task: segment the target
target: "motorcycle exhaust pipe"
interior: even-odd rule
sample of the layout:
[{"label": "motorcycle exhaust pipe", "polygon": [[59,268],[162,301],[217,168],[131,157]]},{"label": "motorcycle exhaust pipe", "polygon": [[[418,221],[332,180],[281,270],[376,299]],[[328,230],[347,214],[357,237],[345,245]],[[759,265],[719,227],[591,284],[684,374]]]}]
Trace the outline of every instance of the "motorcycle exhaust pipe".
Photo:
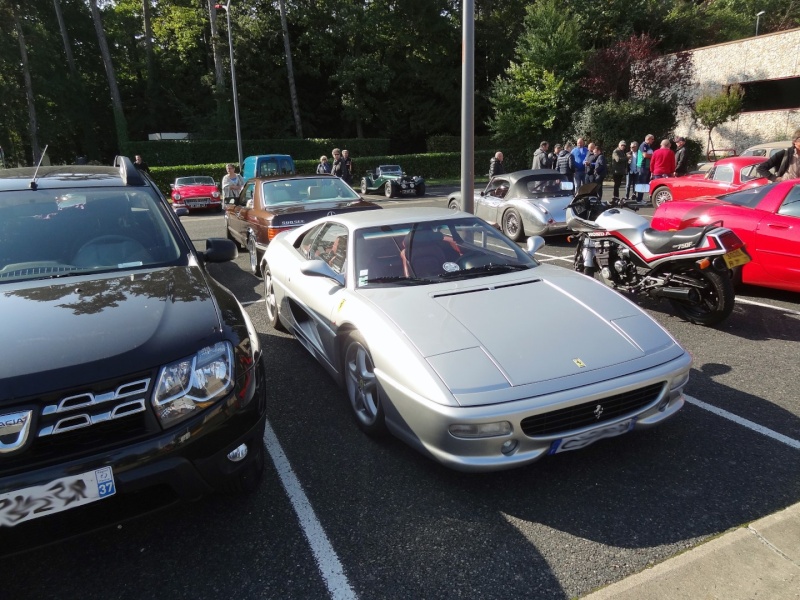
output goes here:
[{"label": "motorcycle exhaust pipe", "polygon": [[652,295],[665,298],[695,303],[700,302],[700,296],[697,290],[693,288],[661,287],[663,288],[656,288],[652,290]]}]

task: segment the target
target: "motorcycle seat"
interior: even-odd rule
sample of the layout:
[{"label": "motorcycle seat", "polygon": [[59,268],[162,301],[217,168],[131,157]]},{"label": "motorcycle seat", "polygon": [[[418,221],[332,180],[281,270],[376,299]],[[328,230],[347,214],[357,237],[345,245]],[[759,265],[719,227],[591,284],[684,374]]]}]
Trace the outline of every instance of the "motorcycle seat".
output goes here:
[{"label": "motorcycle seat", "polygon": [[680,250],[684,250],[696,247],[705,235],[707,229],[700,227],[693,227],[677,231],[662,231],[649,228],[644,230],[643,235],[643,242],[645,247],[653,254],[664,254]]}]

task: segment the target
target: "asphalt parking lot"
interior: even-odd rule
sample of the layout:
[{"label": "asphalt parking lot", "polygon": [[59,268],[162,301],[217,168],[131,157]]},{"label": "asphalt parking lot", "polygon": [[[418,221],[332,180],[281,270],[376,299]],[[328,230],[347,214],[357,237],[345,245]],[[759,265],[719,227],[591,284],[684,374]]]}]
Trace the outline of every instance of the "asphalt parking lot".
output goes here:
[{"label": "asphalt parking lot", "polygon": [[[693,354],[694,366],[686,391],[690,401],[677,417],[654,430],[601,441],[581,451],[560,454],[524,468],[493,474],[462,474],[445,469],[393,438],[379,442],[365,437],[355,425],[342,391],[294,339],[267,326],[260,280],[247,273],[245,253],[236,262],[209,266],[213,274],[236,294],[251,316],[265,349],[269,384],[268,430],[265,440],[271,458],[260,490],[246,498],[216,496],[149,515],[124,524],[1,561],[6,598],[401,598],[575,598],[655,564],[728,530],[800,501],[800,398],[796,389],[800,367],[800,296],[755,287],[741,290],[732,316],[718,328],[701,328],[678,319],[665,301],[642,305]],[[203,249],[205,237],[224,236],[223,216],[197,214],[182,219],[196,245]],[[541,251],[539,259],[569,267],[573,249],[564,238],[553,238]],[[497,307],[498,327],[511,327],[533,307]],[[384,205],[445,205],[433,189],[426,199],[390,200],[374,197]],[[580,344],[580,340],[531,340],[531,344]]]}]

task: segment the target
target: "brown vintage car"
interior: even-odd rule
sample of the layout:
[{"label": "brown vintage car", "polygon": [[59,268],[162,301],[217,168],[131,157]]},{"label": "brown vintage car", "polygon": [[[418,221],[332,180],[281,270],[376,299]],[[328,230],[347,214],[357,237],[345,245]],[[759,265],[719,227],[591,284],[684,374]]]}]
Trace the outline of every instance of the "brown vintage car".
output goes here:
[{"label": "brown vintage car", "polygon": [[250,272],[260,276],[260,261],[270,241],[279,233],[299,226],[325,216],[354,211],[381,209],[379,205],[363,200],[354,190],[338,177],[327,175],[295,176],[288,177],[253,178],[247,181],[238,198],[229,200],[225,207],[225,217],[227,237],[248,250],[250,257]]}]

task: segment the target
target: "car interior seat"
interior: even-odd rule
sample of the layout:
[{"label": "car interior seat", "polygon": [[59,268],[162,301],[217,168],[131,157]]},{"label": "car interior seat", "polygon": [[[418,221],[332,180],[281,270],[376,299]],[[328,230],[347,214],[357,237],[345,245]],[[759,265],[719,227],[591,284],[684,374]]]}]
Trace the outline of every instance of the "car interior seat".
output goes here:
[{"label": "car interior seat", "polygon": [[443,272],[443,264],[448,261],[448,250],[452,250],[449,244],[444,241],[442,233],[434,230],[428,226],[423,226],[413,229],[406,236],[401,254],[403,261],[405,275],[411,277],[425,277],[437,275]]},{"label": "car interior seat", "polygon": [[307,192],[307,196],[309,200],[319,199],[323,197],[323,188],[319,186],[309,186]]}]

